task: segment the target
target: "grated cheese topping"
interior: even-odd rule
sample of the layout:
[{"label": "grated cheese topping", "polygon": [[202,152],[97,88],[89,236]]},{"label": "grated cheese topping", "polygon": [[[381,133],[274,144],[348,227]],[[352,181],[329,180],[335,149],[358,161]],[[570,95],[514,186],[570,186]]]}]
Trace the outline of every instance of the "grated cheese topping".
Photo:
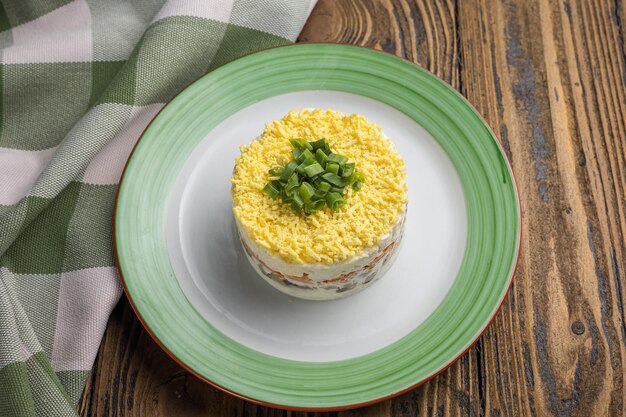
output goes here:
[{"label": "grated cheese topping", "polygon": [[[331,110],[309,109],[298,112],[294,110],[281,119],[268,123],[259,139],[241,147],[241,154],[237,159],[232,179],[233,211],[240,224],[256,244],[266,249],[272,255],[294,264],[330,264],[362,255],[364,250],[377,244],[383,237],[391,232],[393,227],[399,220],[406,204],[406,173],[404,161],[391,143],[384,135],[380,127],[358,114],[347,115]],[[310,141],[325,138],[332,151],[347,157],[365,177],[362,189],[356,193],[349,186],[345,195],[347,202],[337,213],[326,209],[308,216],[296,212],[278,199],[274,201],[262,191],[269,178],[268,169],[292,159],[290,138],[300,138]]]}]

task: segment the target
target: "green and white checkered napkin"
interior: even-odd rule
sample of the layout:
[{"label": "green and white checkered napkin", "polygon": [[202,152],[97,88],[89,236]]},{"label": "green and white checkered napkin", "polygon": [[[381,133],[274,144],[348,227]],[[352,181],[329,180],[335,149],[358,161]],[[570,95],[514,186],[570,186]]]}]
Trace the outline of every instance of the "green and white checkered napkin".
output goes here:
[{"label": "green and white checkered napkin", "polygon": [[77,404],[94,359],[110,313],[122,293],[114,264],[111,230],[114,195],[128,154],[146,125],[172,95],[204,72],[252,51],[294,41],[316,0],[74,0],[8,0],[0,6],[0,416],[75,416]]}]

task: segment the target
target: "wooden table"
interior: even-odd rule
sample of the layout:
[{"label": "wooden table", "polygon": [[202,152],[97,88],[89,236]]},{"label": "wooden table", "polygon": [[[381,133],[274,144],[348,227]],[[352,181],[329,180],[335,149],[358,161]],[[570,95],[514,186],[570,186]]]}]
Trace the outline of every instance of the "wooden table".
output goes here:
[{"label": "wooden table", "polygon": [[[626,7],[623,1],[569,0],[522,1],[438,0],[407,1],[377,0],[320,0],[300,37],[302,41],[343,42],[381,49],[415,62],[436,74],[468,98],[494,129],[511,160],[520,190],[524,214],[522,251],[517,274],[508,299],[487,332],[465,356],[438,377],[415,390],[397,398],[359,410],[339,413],[317,413],[326,416],[586,416],[623,415],[626,411],[626,329],[624,307],[626,303],[626,53]],[[82,416],[303,416],[308,414],[268,409],[226,395],[190,376],[159,349],[136,319],[124,298],[113,314],[81,404]]]}]

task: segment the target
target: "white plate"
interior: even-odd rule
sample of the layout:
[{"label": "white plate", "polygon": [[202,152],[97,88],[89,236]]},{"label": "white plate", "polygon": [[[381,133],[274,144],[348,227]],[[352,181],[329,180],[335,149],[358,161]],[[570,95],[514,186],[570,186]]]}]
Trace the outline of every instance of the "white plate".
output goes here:
[{"label": "white plate", "polygon": [[[303,91],[272,97],[250,106],[234,114],[209,133],[186,163],[169,197],[167,217],[167,235],[170,260],[180,285],[192,305],[209,323],[234,340],[255,350],[286,359],[323,362],[352,358],[378,350],[402,338],[424,321],[441,302],[456,278],[464,252],[467,233],[466,211],[460,181],[452,164],[427,131],[396,109],[362,96],[332,91]],[[385,276],[363,292],[343,299],[320,302],[291,299],[264,282],[248,264],[238,239],[232,212],[229,180],[240,145],[248,143],[261,134],[266,123],[280,118],[292,109],[327,108],[348,114],[359,113],[379,125],[396,146],[407,163],[409,202],[405,235],[397,259]]]}]

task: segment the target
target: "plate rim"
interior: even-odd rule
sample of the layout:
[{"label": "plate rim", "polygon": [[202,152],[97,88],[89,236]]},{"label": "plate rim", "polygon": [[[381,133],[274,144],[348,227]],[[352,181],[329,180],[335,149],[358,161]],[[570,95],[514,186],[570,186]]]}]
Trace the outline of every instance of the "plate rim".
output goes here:
[{"label": "plate rim", "polygon": [[[221,391],[235,397],[256,404],[283,410],[311,412],[342,411],[373,405],[398,396],[415,389],[438,376],[447,370],[470,350],[487,330],[502,309],[504,302],[508,297],[519,265],[523,235],[523,208],[521,202],[518,184],[508,155],[502,147],[499,137],[475,106],[449,83],[439,77],[429,70],[407,59],[385,51],[364,46],[338,42],[299,42],[291,44],[280,45],[259,49],[228,61],[203,73],[185,85],[165,103],[150,120],[136,140],[122,170],[115,196],[112,219],[112,239],[115,263],[124,292],[131,307],[143,327],[155,343],[172,359],[180,366],[195,377]],[[480,120],[491,135],[494,143],[502,157],[511,178],[517,209],[517,238],[511,271],[507,279],[506,287],[492,312],[475,336],[468,344],[463,351],[449,360],[438,370],[431,375],[405,388],[385,396],[366,401],[337,406],[321,407],[312,407],[294,406],[269,402],[244,395],[223,386],[200,374],[190,366],[186,364],[161,342],[145,320],[132,297],[121,269],[117,236],[117,222],[119,197],[128,167],[138,145],[144,137],[146,132],[167,106],[190,86],[208,74],[231,63],[255,54],[271,50],[297,47],[301,45],[331,45],[362,49],[386,55],[391,58],[401,60],[428,74],[447,86]]]}]

